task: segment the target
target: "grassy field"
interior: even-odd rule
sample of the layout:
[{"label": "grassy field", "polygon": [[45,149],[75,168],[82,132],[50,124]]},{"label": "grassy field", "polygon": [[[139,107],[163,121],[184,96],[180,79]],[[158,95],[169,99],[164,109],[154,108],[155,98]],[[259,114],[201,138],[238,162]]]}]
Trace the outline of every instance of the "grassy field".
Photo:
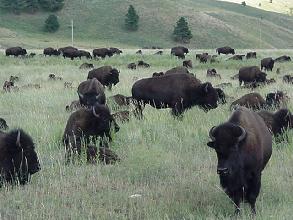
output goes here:
[{"label": "grassy field", "polygon": [[[259,9],[271,11],[279,13],[290,14],[290,8],[293,8],[293,2],[290,0],[283,0],[281,1],[273,0],[271,4],[269,0],[257,0],[259,1],[253,0],[245,0],[246,4],[253,7],[259,8]],[[223,1],[241,4],[244,1],[242,0],[223,0]]]},{"label": "grassy field", "polygon": [[[182,0],[178,1],[164,0],[157,1],[131,0],[67,0],[64,9],[57,13],[60,23],[60,29],[57,33],[51,34],[43,32],[44,22],[49,13],[39,12],[32,15],[28,14],[15,15],[0,11],[0,48],[18,45],[30,48],[43,48],[49,46],[59,47],[71,44],[71,19],[74,19],[75,41],[76,46],[87,48],[115,46],[125,48],[134,48],[148,46],[158,46],[166,48],[170,48],[176,44],[171,37],[176,22],[180,16],[186,16],[194,37],[188,46],[192,48],[214,48],[229,45],[236,48],[293,48],[293,18],[287,15],[265,11],[252,7],[244,7],[238,4],[213,0]],[[139,30],[135,32],[129,32],[124,29],[124,20],[129,4],[133,4],[140,17]],[[260,29],[263,34],[260,41]]]},{"label": "grassy field", "polygon": [[[0,93],[0,117],[4,117],[11,128],[23,128],[33,137],[42,167],[41,171],[33,176],[30,184],[22,187],[10,187],[0,189],[0,219],[153,219],[228,219],[234,211],[233,205],[220,186],[216,170],[217,161],[215,152],[206,146],[209,139],[208,132],[211,127],[225,121],[230,116],[229,105],[233,100],[251,91],[238,87],[238,81],[229,80],[242,66],[259,64],[261,58],[271,55],[275,57],[285,54],[293,56],[293,50],[261,50],[257,60],[238,62],[224,60],[228,57],[223,56],[219,64],[199,64],[195,59],[195,50],[186,57],[192,59],[195,66],[192,70],[201,81],[211,81],[213,85],[223,82],[232,82],[233,86],[224,90],[230,98],[228,103],[206,113],[195,107],[185,113],[182,120],[177,120],[172,117],[169,110],[157,110],[148,106],[144,112],[145,118],[140,121],[132,117],[130,123],[120,124],[121,130],[113,136],[112,148],[121,158],[121,162],[115,165],[64,165],[64,149],[60,142],[69,114],[65,110],[65,106],[77,98],[76,88],[80,82],[86,79],[87,71],[77,69],[85,60],[72,61],[61,58],[45,58],[40,56],[30,59],[10,58],[0,55],[0,82],[2,83],[12,75],[16,75],[20,77],[17,87],[31,83],[39,83],[42,89],[22,89],[18,92]],[[257,201],[257,215],[255,219],[291,219],[293,214],[293,187],[292,183],[293,173],[293,134],[290,130],[288,143],[274,143],[272,157],[263,173],[261,192]],[[182,61],[170,56],[168,51],[164,56],[153,56],[154,51],[147,51],[144,56],[134,55],[135,50],[127,50],[123,55],[93,62],[96,67],[109,64],[121,70],[120,81],[107,96],[119,93],[131,96],[131,87],[135,80],[149,76],[156,71],[164,71],[180,64]],[[277,83],[255,90],[263,95],[270,91],[283,90],[291,97],[288,107],[293,112],[293,94],[292,85],[282,84],[282,75],[292,73],[293,63],[276,64],[276,68],[281,68],[281,74],[268,73],[269,78],[274,77]],[[130,70],[126,68],[127,63],[134,62],[142,59],[152,65],[150,69]],[[206,70],[213,67],[221,74],[223,80],[206,78]],[[251,219],[249,206],[242,204],[242,214],[239,219]],[[54,82],[47,80],[50,73],[62,76],[65,80]],[[64,89],[63,82],[68,81],[73,82],[74,89]],[[138,193],[141,197],[131,198],[131,196]]]}]

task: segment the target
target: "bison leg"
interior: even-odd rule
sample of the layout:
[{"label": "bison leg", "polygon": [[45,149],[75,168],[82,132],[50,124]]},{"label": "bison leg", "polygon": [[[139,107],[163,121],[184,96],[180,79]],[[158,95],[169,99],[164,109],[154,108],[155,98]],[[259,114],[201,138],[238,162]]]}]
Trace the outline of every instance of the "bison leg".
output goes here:
[{"label": "bison leg", "polygon": [[261,183],[261,176],[257,177],[254,176],[250,181],[248,185],[248,187],[246,191],[246,201],[250,204],[251,210],[253,214],[256,214],[255,203],[256,203],[256,199],[258,196],[260,191]]},{"label": "bison leg", "polygon": [[145,106],[145,103],[142,101],[136,101],[138,100],[134,101],[134,103],[136,107],[134,111],[134,115],[139,119],[142,119],[143,115],[142,112]]},{"label": "bison leg", "polygon": [[185,109],[184,110],[183,103],[176,103],[174,107],[172,109],[172,115],[176,117],[177,117],[181,116]]}]

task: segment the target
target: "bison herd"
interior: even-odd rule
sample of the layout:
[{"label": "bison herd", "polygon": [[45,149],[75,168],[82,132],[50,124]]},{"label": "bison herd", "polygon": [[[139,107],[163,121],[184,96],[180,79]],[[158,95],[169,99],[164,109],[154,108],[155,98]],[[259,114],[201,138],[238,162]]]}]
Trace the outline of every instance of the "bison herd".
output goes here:
[{"label": "bison herd", "polygon": [[[121,160],[109,147],[112,140],[111,132],[119,132],[119,126],[116,121],[127,122],[131,114],[140,119],[144,118],[143,113],[145,105],[149,105],[157,109],[170,108],[173,116],[180,119],[185,111],[196,105],[206,112],[227,103],[224,88],[233,84],[224,82],[216,86],[208,82],[202,82],[189,70],[193,68],[192,60],[184,60],[181,65],[164,72],[154,72],[150,77],[137,80],[132,86],[130,97],[119,94],[106,98],[105,87],[109,89],[118,84],[120,71],[111,66],[102,66],[96,69],[91,63],[84,63],[79,69],[90,69],[86,80],[80,83],[77,89],[78,100],[74,100],[70,105],[66,106],[66,110],[72,112],[67,121],[62,139],[65,149],[65,164],[80,160],[81,153],[85,150],[88,163],[94,163],[98,160],[107,164]],[[272,136],[279,137],[288,129],[293,128],[293,117],[290,111],[284,107],[290,98],[282,91],[267,93],[265,99],[257,92],[248,93],[230,104],[231,117],[225,122],[210,129],[209,136],[211,141],[206,144],[216,151],[218,160],[217,171],[221,185],[234,203],[237,213],[239,213],[240,202],[244,200],[250,204],[253,213],[256,212],[255,205],[261,186],[261,175],[272,154]],[[0,167],[1,171],[0,184],[16,182],[23,184],[29,181],[30,176],[40,170],[40,166],[32,138],[22,130],[20,129],[0,133]],[[275,82],[274,79],[267,79],[268,72],[273,70],[275,62],[290,62],[291,58],[285,55],[274,59],[270,57],[261,60],[260,66],[245,66],[240,68],[238,73],[233,78],[239,80],[239,86],[253,88]],[[65,47],[60,49],[48,48],[44,49],[43,56],[61,56],[72,59],[84,57],[88,59],[111,57],[115,54],[119,55],[123,52],[117,48],[104,48],[94,49],[92,53],[72,47]],[[231,60],[255,59],[257,56],[256,52],[249,52],[245,55],[235,54],[235,50],[230,47],[222,47],[215,50],[218,55],[209,55],[208,53],[196,54],[195,59],[202,63],[215,62],[217,57],[222,54],[232,54]],[[121,106],[133,106],[133,112],[123,111],[112,114],[107,104],[107,100]],[[179,46],[171,49],[171,54],[183,60],[190,49]],[[20,47],[14,47],[6,50],[6,56],[26,56],[27,51]],[[142,60],[137,63],[129,63],[126,68],[133,69],[140,67],[151,67]],[[14,86],[15,78],[4,83],[3,89],[7,92]],[[207,76],[222,78],[215,68],[207,70]],[[0,130],[7,130],[8,126],[5,120],[0,117]],[[293,83],[293,76],[287,75],[282,78],[285,83]],[[51,73],[49,80],[63,80]],[[154,55],[161,55],[164,51],[159,51]],[[140,49],[136,54],[143,54]],[[276,112],[269,111],[277,108]],[[287,141],[286,137],[281,141]]]}]

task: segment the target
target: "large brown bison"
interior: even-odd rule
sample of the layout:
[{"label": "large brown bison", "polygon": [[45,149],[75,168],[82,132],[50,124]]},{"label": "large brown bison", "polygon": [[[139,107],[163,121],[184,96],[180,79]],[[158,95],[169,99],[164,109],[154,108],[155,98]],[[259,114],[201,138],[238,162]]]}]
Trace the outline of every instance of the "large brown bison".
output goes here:
[{"label": "large brown bison", "polygon": [[120,49],[111,47],[109,49],[112,54],[114,54],[121,55],[119,54],[123,53]]},{"label": "large brown bison", "polygon": [[80,102],[81,105],[84,106],[88,107],[93,106],[96,104],[105,104],[106,102],[106,97],[105,95],[103,86],[97,79],[93,78],[94,79],[89,79],[79,84],[77,92],[78,93]]},{"label": "large brown bison", "polygon": [[30,180],[30,176],[34,174],[40,170],[40,166],[37,155],[35,151],[35,146],[31,137],[21,129],[13,130],[7,133],[0,132],[0,186],[5,183],[18,183],[22,185],[26,184]]},{"label": "large brown bison", "polygon": [[66,125],[62,140],[65,146],[66,152],[65,158],[67,163],[76,155],[80,155],[82,150],[82,146],[83,142],[86,145],[90,143],[90,138],[95,143],[97,138],[100,137],[102,138],[100,145],[104,146],[107,142],[112,140],[111,135],[111,126],[113,125],[117,133],[119,131],[119,127],[112,116],[108,107],[104,105],[98,104],[89,109],[82,108],[72,113],[69,118]]},{"label": "large brown bison", "polygon": [[79,50],[75,48],[67,48],[63,50],[62,49],[62,54],[64,58],[71,58],[69,59],[74,60],[74,58],[75,58],[79,57],[80,53],[79,55]]},{"label": "large brown bison", "polygon": [[262,96],[258,93],[250,93],[245,95],[231,103],[230,110],[231,110],[236,106],[243,106],[247,108],[250,108],[254,110],[258,110],[266,107],[267,106],[266,102]]},{"label": "large brown bison", "polygon": [[26,49],[24,49],[20,47],[10,47],[12,48],[7,48],[5,52],[6,56],[14,56],[16,57],[21,56],[25,56],[27,53]]},{"label": "large brown bison", "polygon": [[112,66],[103,66],[96,69],[89,71],[88,76],[87,78],[90,79],[95,78],[99,80],[103,86],[107,86],[110,90],[112,87],[112,85],[116,85],[119,81],[119,71],[115,68],[110,67]]},{"label": "large brown bison", "polygon": [[235,54],[235,50],[233,48],[226,46],[225,47],[217,48],[216,51],[218,54],[218,55],[223,54],[227,55],[228,54],[233,54],[234,55]]},{"label": "large brown bison", "polygon": [[188,48],[181,46],[176,46],[178,47],[173,47],[171,50],[171,55],[177,56],[178,58],[185,59],[185,54],[189,53],[189,52]]},{"label": "large brown bison", "polygon": [[56,49],[55,49],[51,47],[47,48],[45,48],[43,52],[44,55],[47,56],[58,56],[62,53]]},{"label": "large brown bison", "polygon": [[239,84],[241,87],[243,81],[245,85],[252,83],[263,83],[267,80],[266,79],[267,74],[263,72],[258,68],[260,67],[254,66],[247,66],[249,67],[244,67],[240,68],[239,73]]},{"label": "large brown bison", "polygon": [[215,150],[218,158],[217,173],[219,176],[221,185],[234,204],[236,209],[235,212],[237,215],[240,211],[240,204],[241,200],[247,201],[250,205],[253,213],[256,214],[255,206],[256,200],[259,194],[261,183],[261,174],[272,154],[272,136],[263,119],[257,114],[243,107],[241,107],[234,111],[231,117],[224,123],[212,128],[209,133],[211,141],[206,144]]},{"label": "large brown bison", "polygon": [[285,109],[281,109],[274,113],[264,110],[257,112],[263,119],[265,122],[267,126],[272,132],[274,135],[275,136],[281,135],[288,129],[292,129],[293,127],[293,116],[290,111],[291,110]]},{"label": "large brown bison", "polygon": [[286,55],[282,55],[284,56],[281,56],[275,59],[274,61],[277,62],[290,62],[291,61],[291,57]]},{"label": "large brown bison", "polygon": [[248,52],[246,55],[246,59],[256,59],[257,57],[257,56],[256,52]]},{"label": "large brown bison", "polygon": [[136,113],[140,118],[142,115],[142,111],[145,105],[145,104],[149,104],[155,108],[159,109],[164,108],[172,108],[173,115],[178,116],[182,114],[185,110],[193,106],[197,105],[201,107],[207,111],[217,107],[218,97],[217,91],[215,90],[209,82],[205,83],[201,83],[197,78],[188,74],[172,74],[170,75],[165,75],[160,77],[148,78],[142,79],[134,83],[132,87],[132,97],[137,103]]},{"label": "large brown bison", "polygon": [[274,59],[273,59],[270,57],[266,58],[265,58],[261,60],[261,70],[265,69],[263,70],[267,71],[272,71],[274,66]]},{"label": "large brown bison", "polygon": [[98,57],[105,58],[106,56],[111,57],[113,56],[113,53],[110,49],[106,48],[97,48],[99,49],[94,49],[93,52],[93,56],[94,58]]},{"label": "large brown bison", "polygon": [[83,50],[78,50],[77,56],[81,59],[83,57],[84,57],[88,59],[92,59],[92,58],[91,54],[87,51]]}]

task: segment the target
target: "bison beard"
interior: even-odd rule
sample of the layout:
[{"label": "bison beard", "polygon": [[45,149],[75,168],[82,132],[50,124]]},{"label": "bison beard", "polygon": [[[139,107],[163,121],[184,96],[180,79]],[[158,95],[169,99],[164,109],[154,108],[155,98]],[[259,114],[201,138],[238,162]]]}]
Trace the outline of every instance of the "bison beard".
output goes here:
[{"label": "bison beard", "polygon": [[252,212],[255,214],[255,203],[259,193],[261,185],[261,173],[271,156],[272,150],[272,136],[262,118],[255,113],[243,107],[239,107],[232,115],[228,121],[210,130],[209,135],[212,141],[207,143],[207,145],[216,151],[218,160],[217,171],[219,175],[221,185],[234,203],[236,209],[235,211],[238,215],[241,200],[243,199],[250,204]]}]

